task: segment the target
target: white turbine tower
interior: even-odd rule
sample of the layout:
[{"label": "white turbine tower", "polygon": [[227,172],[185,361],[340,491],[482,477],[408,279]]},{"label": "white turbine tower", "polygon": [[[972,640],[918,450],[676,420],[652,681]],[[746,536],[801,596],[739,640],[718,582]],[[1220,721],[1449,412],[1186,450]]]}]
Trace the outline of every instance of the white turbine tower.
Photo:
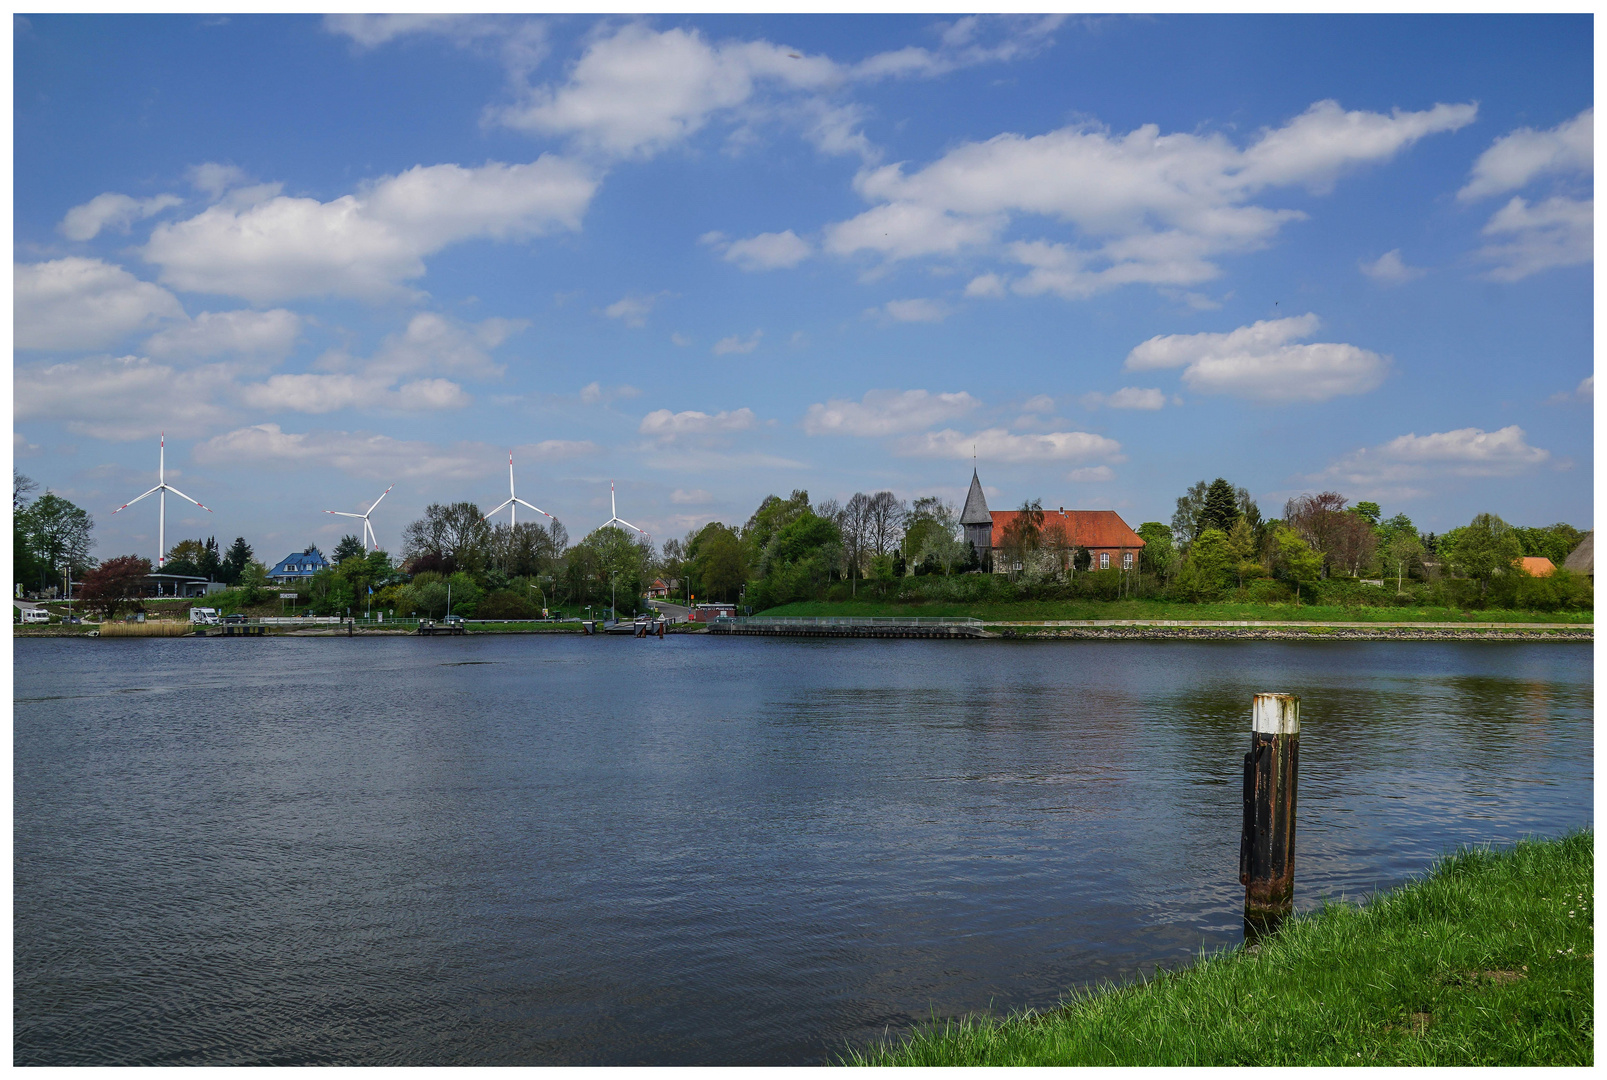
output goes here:
[{"label": "white turbine tower", "polygon": [[165,496],[168,491],[194,504],[210,513],[214,512],[197,501],[165,483],[165,432],[162,432],[159,453],[159,481],[158,485],[113,511],[113,515],[154,493],[159,493],[159,556],[157,562],[158,571],[165,565]]},{"label": "white turbine tower", "polygon": [[605,528],[616,525],[622,525],[635,531],[645,537],[650,537],[645,531],[622,519],[618,518],[615,497],[614,483],[612,480],[610,484],[611,506],[611,511],[613,515],[610,520],[604,523],[600,528]]},{"label": "white turbine tower", "polygon": [[552,519],[552,515],[536,506],[516,497],[514,489],[513,456],[510,450],[509,464],[510,482],[510,498],[484,515],[483,520],[487,520],[490,516],[499,512],[505,507],[510,509],[510,525],[516,525],[516,505],[522,505]]},{"label": "white turbine tower", "polygon": [[365,547],[371,543],[374,550],[378,550],[377,539],[368,517],[394,486],[394,484],[385,490],[363,514],[326,510],[325,513],[356,518],[360,518],[364,524],[363,538]]}]

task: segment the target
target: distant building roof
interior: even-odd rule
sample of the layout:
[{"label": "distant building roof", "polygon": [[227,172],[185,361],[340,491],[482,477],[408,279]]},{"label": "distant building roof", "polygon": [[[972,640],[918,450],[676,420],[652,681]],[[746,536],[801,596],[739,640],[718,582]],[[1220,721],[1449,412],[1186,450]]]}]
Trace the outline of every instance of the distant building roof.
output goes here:
[{"label": "distant building roof", "polygon": [[313,547],[305,551],[291,554],[283,559],[269,571],[268,577],[281,579],[296,578],[309,578],[319,570],[330,565],[323,555]]},{"label": "distant building roof", "polygon": [[1571,572],[1593,576],[1593,531],[1586,533],[1584,538],[1567,557],[1563,564],[1563,568]]},{"label": "distant building roof", "polygon": [[[1112,510],[1072,510],[1051,508],[1043,511],[1043,525],[1046,529],[1055,524],[1063,525],[1068,543],[1090,549],[1113,548],[1141,549],[1146,543]],[[992,546],[999,547],[1005,530],[1021,511],[996,511],[991,513],[992,525]]]},{"label": "distant building roof", "polygon": [[1531,575],[1535,577],[1542,577],[1551,575],[1555,571],[1555,567],[1549,558],[1539,556],[1530,556],[1517,559],[1517,564]]},{"label": "distant building roof", "polygon": [[978,476],[974,468],[972,482],[959,520],[962,525],[989,524],[992,520]]}]

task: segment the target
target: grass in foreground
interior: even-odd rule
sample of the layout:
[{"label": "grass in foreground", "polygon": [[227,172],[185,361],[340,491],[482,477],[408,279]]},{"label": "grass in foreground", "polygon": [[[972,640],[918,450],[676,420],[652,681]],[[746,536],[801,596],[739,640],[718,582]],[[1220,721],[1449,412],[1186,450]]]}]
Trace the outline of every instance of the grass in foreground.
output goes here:
[{"label": "grass in foreground", "polygon": [[1593,611],[1547,612],[1410,607],[1362,607],[1235,603],[1188,603],[1137,599],[1110,601],[1026,601],[909,603],[853,600],[837,602],[815,601],[794,603],[765,610],[762,614],[780,616],[895,617],[976,617],[991,623],[1036,620],[1096,620],[1121,619],[1385,622],[1447,622],[1571,623],[1589,625],[1593,622]]},{"label": "grass in foreground", "polygon": [[1548,842],[1525,842],[1505,851],[1464,850],[1439,862],[1427,877],[1361,906],[1336,903],[1292,922],[1254,951],[1239,949],[1205,958],[1193,967],[1129,987],[1075,995],[1056,1011],[1004,1019],[972,1018],[919,1032],[900,1045],[849,1053],[848,1063],[868,1065],[1591,1065],[1593,1061],[1593,831]]}]

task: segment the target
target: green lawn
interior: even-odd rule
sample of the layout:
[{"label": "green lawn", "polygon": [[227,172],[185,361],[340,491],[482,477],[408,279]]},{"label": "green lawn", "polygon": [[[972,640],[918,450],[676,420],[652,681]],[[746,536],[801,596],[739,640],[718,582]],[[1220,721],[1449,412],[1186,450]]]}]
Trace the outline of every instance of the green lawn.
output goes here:
[{"label": "green lawn", "polygon": [[1356,607],[1234,603],[1194,604],[1154,600],[1091,601],[1034,601],[967,603],[905,603],[852,600],[839,602],[816,601],[795,603],[765,610],[764,615],[786,616],[889,617],[976,617],[990,623],[1037,620],[1215,620],[1385,622],[1528,622],[1592,624],[1593,612],[1545,612],[1402,607]]},{"label": "green lawn", "polygon": [[1340,903],[1292,921],[1254,950],[1237,949],[1205,958],[1194,966],[1138,985],[1074,995],[1059,1010],[1004,1019],[972,1018],[919,1032],[901,1044],[849,1053],[849,1063],[873,1065],[1440,1065],[1592,1065],[1593,1061],[1593,832],[1582,832],[1549,842],[1527,842],[1503,851],[1467,850],[1441,861],[1426,878],[1376,898],[1364,907]]}]

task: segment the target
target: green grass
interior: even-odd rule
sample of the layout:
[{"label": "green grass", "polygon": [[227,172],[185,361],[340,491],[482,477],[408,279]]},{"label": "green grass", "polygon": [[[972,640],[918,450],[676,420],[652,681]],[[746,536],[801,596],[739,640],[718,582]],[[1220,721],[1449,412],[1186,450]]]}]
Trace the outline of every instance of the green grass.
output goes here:
[{"label": "green grass", "polygon": [[768,609],[762,614],[781,616],[895,617],[976,617],[991,623],[1039,620],[1139,619],[1144,620],[1217,620],[1379,622],[1457,622],[1568,623],[1591,625],[1593,612],[1540,612],[1487,609],[1475,611],[1443,608],[1318,606],[1285,604],[1224,603],[1192,604],[1157,600],[956,602],[910,603],[849,600],[840,602],[806,601]]},{"label": "green grass", "polygon": [[1439,862],[1428,875],[1365,905],[1333,904],[1291,922],[1256,948],[1219,953],[1149,982],[1073,995],[1059,1010],[1000,1019],[973,1017],[918,1032],[901,1044],[849,1052],[848,1063],[871,1065],[1579,1065],[1593,1065],[1593,831],[1548,842],[1529,841],[1503,851],[1464,850]]}]

